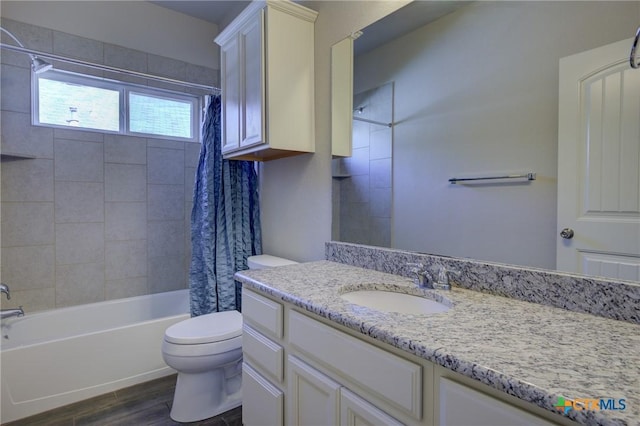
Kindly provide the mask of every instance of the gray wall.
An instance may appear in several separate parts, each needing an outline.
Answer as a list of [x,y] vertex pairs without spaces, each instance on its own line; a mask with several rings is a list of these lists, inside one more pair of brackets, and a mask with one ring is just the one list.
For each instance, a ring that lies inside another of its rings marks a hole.
[[[46,309],[179,289],[187,287],[190,256],[190,218],[193,185],[200,143],[114,135],[84,131],[31,126],[30,113],[30,77],[29,62],[27,56],[2,50],[1,117],[2,121],[1,144],[2,153],[16,153],[34,156],[28,159],[3,158],[1,165],[1,279],[11,287],[12,301],[1,300],[3,307],[22,305],[29,312]],[[30,48],[123,68],[210,85],[218,84],[217,70],[3,18],[2,25]],[[56,68],[121,79],[141,84],[148,81],[55,63]],[[184,92],[184,88],[160,83],[162,87]]]
[[[394,160],[393,247],[409,250],[554,269],[556,240],[556,200],[558,115],[558,60],[562,57],[631,37],[635,32],[640,12],[640,2],[474,2],[371,53],[357,58],[355,86],[358,92],[393,80],[395,86]],[[450,186],[448,178],[520,171],[536,172],[539,179],[529,184]]]

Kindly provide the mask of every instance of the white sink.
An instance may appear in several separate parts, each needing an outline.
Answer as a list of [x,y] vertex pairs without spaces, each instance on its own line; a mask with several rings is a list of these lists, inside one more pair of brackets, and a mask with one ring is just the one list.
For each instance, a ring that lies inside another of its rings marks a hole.
[[440,313],[448,311],[451,307],[442,303],[421,296],[382,290],[358,290],[342,294],[341,298],[351,303],[386,312],[393,312],[411,314],[431,314]]

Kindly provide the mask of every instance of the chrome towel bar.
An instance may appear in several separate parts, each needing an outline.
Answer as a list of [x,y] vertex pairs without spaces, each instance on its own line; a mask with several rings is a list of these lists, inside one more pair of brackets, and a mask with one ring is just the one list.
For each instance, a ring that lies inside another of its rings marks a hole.
[[472,181],[485,180],[508,179],[525,178],[530,181],[536,179],[536,173],[527,173],[525,174],[504,175],[498,176],[491,176],[468,178],[453,178],[449,179],[449,183],[456,184],[457,182]]
[[371,120],[365,118],[357,117],[353,117],[353,120],[365,122],[372,124],[380,125],[385,126],[390,128],[393,127],[393,123],[387,123]]

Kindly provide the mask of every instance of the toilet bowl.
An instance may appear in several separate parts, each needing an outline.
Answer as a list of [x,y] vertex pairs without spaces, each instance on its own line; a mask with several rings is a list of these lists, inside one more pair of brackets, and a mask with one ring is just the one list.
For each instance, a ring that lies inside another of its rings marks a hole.
[[166,364],[179,372],[170,417],[176,422],[194,422],[212,417],[241,405],[242,317],[238,311],[227,311],[203,315],[182,321],[167,328],[162,345],[162,355]]
[[[171,326],[165,332],[162,347],[162,353],[165,363],[177,371],[178,375],[170,417],[177,422],[195,422],[212,417],[239,406],[242,401],[241,383],[242,373],[242,315],[237,311],[227,311],[207,314],[185,320]],[[268,255],[259,255],[248,257],[248,269],[261,269],[298,263],[290,260]]]

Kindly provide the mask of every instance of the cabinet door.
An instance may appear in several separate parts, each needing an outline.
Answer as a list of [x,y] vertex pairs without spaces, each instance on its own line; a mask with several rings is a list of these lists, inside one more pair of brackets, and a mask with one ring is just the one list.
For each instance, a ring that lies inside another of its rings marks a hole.
[[403,424],[352,392],[344,388],[342,388],[340,398],[340,408],[341,426],[372,426],[376,425],[399,426]]
[[276,426],[284,424],[283,408],[284,398],[284,393],[270,383],[246,363],[243,363],[243,377],[242,392],[243,396],[242,415],[243,424],[246,426],[252,426],[271,425]]
[[240,148],[264,143],[264,54],[264,11],[262,10],[248,23],[242,29],[239,34],[242,69],[241,86],[241,93],[242,99],[241,106],[240,135]]
[[483,393],[445,378],[439,378],[439,426],[479,426],[483,425],[500,426],[552,426],[552,423],[506,403],[498,400]]
[[326,376],[294,356],[288,356],[289,394],[288,398],[289,425],[338,425],[338,409],[340,389],[341,385]]
[[222,76],[221,80],[222,102],[222,152],[224,153],[239,148],[240,144],[240,82],[241,70],[239,37],[234,37],[221,47],[221,64]]

